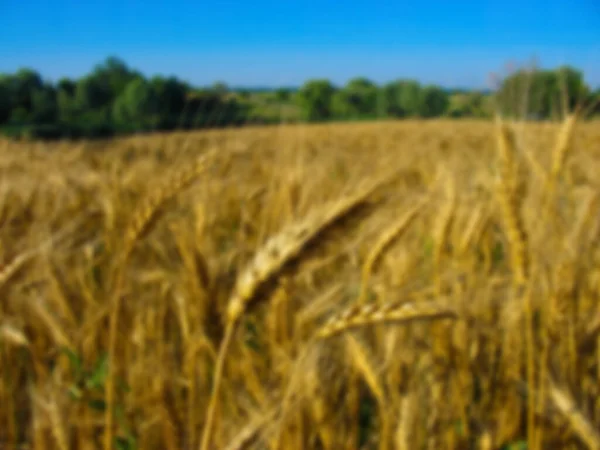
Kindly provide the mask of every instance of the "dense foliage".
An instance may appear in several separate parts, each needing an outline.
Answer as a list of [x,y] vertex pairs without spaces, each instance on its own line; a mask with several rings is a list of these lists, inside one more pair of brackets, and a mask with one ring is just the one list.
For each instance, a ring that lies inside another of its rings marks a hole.
[[[0,75],[0,126],[5,135],[45,138],[74,137],[101,137],[134,132],[231,126],[252,123],[269,123],[291,120],[317,121],[415,117],[485,117],[492,113],[490,95],[475,91],[451,92],[438,86],[424,86],[414,80],[402,79],[379,86],[367,78],[356,77],[340,88],[327,79],[309,80],[297,90],[282,88],[260,91],[230,89],[223,83],[215,83],[211,88],[197,88],[174,77],[155,76],[148,79],[116,57],[111,57],[78,80],[64,78],[55,83],[45,80],[35,71],[24,68],[13,74]],[[569,67],[562,67],[554,71],[518,72],[505,79],[498,89],[499,105],[508,114],[526,114],[540,119],[555,115],[566,102],[571,107],[580,99],[592,100],[600,98],[600,90],[593,93],[585,83],[581,72]],[[568,94],[566,101],[561,96],[565,89]]]

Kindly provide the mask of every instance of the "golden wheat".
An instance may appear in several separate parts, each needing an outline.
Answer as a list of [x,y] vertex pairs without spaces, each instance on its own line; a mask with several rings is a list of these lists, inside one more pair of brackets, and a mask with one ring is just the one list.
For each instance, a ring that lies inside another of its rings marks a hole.
[[568,115],[563,122],[556,141],[555,147],[552,154],[552,161],[551,176],[554,183],[558,178],[566,162],[572,147],[572,142],[577,121],[580,116],[576,113]]
[[551,378],[549,378],[549,395],[552,403],[566,419],[577,434],[590,450],[596,450],[600,449],[600,433],[596,427],[594,427],[581,411],[577,407],[571,396],[565,389],[561,387]]
[[160,207],[169,199],[178,193],[201,174],[205,169],[207,164],[214,155],[210,152],[203,155],[191,164],[174,173],[166,182],[157,189],[150,191],[149,195],[134,214],[131,221],[125,230],[120,265],[115,276],[112,306],[109,318],[109,328],[108,332],[109,340],[108,357],[109,371],[106,384],[105,394],[106,412],[105,417],[106,425],[104,437],[104,450],[111,450],[113,443],[113,407],[115,400],[114,396],[115,360],[115,352],[117,336],[118,318],[120,310],[120,301],[124,270],[131,252],[135,244],[149,225],[152,219],[156,217]]
[[[599,329],[600,264],[597,172],[600,168],[599,125],[569,118],[561,125],[549,123],[497,124],[481,121],[415,121],[270,127],[146,136],[77,145],[1,142],[0,147],[0,427],[0,447],[46,449],[130,446],[142,450],[193,448],[276,449],[509,448],[528,442],[529,448],[598,448],[600,420]],[[181,191],[200,176],[203,185],[186,195]],[[110,363],[97,373],[95,366],[108,351]],[[165,203],[177,195],[177,206],[171,209]]]
[[351,307],[347,309],[340,314],[329,319],[327,323],[320,328],[316,335],[319,339],[324,339],[353,328],[385,323],[403,323],[413,321],[419,321],[441,319],[454,319],[458,318],[457,312],[448,307],[443,306],[436,302],[413,302],[405,303],[390,302],[379,305],[375,304],[357,305]]
[[383,253],[403,231],[407,228],[417,215],[426,202],[422,201],[416,204],[407,212],[403,215],[397,223],[394,223],[382,234],[369,253],[363,265],[362,274],[362,284],[361,293],[359,297],[358,303],[362,304],[366,298],[368,286],[369,278],[376,265]]
[[237,279],[233,295],[228,302],[227,319],[229,323],[234,322],[238,319],[261,285],[268,280],[301,251],[310,241],[316,237],[335,221],[339,220],[365,202],[371,193],[385,183],[390,181],[390,176],[368,182],[358,188],[356,193],[342,197],[314,211],[299,222],[293,223],[271,238],[257,251],[253,259]]
[[233,293],[228,302],[226,331],[220,349],[214,374],[213,391],[208,409],[203,438],[200,449],[207,450],[210,443],[211,434],[217,395],[223,370],[225,355],[232,338],[235,326],[248,304],[253,298],[258,289],[281,269],[287,262],[296,257],[307,244],[334,222],[350,213],[368,199],[369,195],[383,184],[390,181],[390,175],[363,184],[355,194],[343,197],[318,209],[298,223],[293,223],[271,238],[257,252],[248,266],[237,279]]
[[523,181],[518,178],[518,167],[519,161],[514,136],[506,124],[499,121],[497,128],[497,146],[499,153],[500,169],[499,167],[500,177],[498,184],[498,192],[503,216],[506,226],[507,237],[510,244],[511,254],[511,264],[514,271],[515,281],[517,285],[525,284],[529,270],[528,237],[523,221],[520,209],[522,204],[523,197],[518,185]]

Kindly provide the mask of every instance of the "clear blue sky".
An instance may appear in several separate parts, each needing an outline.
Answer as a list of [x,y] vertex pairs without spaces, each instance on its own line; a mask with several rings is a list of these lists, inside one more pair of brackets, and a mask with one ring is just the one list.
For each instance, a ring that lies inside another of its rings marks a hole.
[[447,86],[486,87],[489,72],[501,72],[509,60],[525,63],[535,56],[543,68],[568,63],[582,69],[592,87],[600,86],[600,0],[506,0],[498,1],[424,0],[412,2],[388,1],[329,0],[294,2],[257,0],[235,1],[202,0],[190,1],[172,0],[168,2],[115,0],[0,0],[0,72],[12,72],[23,66],[32,67],[51,79],[67,76],[81,76],[109,55],[116,55],[146,74],[174,74],[195,84],[208,84],[220,79],[231,85],[297,85],[312,77],[327,77],[339,84],[358,74],[381,82],[400,77],[410,77]]

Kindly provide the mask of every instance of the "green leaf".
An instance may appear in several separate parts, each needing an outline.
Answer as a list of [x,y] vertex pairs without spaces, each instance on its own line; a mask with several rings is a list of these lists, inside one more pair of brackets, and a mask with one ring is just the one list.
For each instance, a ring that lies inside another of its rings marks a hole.
[[96,364],[96,366],[90,377],[86,381],[86,387],[93,389],[102,389],[105,381],[108,374],[108,357],[106,353],[101,355]]
[[125,411],[123,405],[115,405],[115,417],[120,425],[124,425],[126,420],[125,413]]
[[377,416],[377,406],[375,398],[372,395],[366,394],[361,396],[359,407],[359,436],[358,438],[360,447],[364,446],[368,441],[370,436],[373,435],[375,423]]
[[83,396],[82,390],[76,385],[74,384],[69,387],[68,392],[71,399],[76,400],[80,400]]
[[435,242],[433,238],[431,237],[426,237],[423,244],[423,248],[424,256],[428,259],[430,259],[433,255],[434,248],[435,246]]
[[253,350],[257,352],[261,350],[258,328],[254,322],[249,319],[245,321],[246,334],[245,339],[245,343]]
[[519,441],[517,441],[506,445],[502,447],[502,450],[527,450],[528,446],[527,445],[527,441],[523,440]]
[[115,446],[117,450],[135,450],[137,447],[137,443],[135,437],[132,433],[127,433],[127,437],[123,437],[119,436],[115,437]]
[[83,373],[83,362],[79,355],[75,353],[70,349],[66,347],[61,347],[60,352],[61,353],[65,354],[68,358],[70,362],[71,366],[73,370],[74,376],[77,379],[81,377]]
[[497,264],[503,261],[505,256],[504,246],[503,246],[502,242],[498,241],[497,241],[494,246],[492,250],[492,260],[494,264]]
[[131,389],[125,380],[118,378],[117,381],[117,388],[123,393],[128,393],[132,390]]
[[456,420],[454,423],[454,427],[456,432],[458,436],[464,436],[464,425],[462,421],[463,420]]
[[93,409],[97,411],[101,411],[102,412],[106,410],[106,404],[104,400],[98,399],[93,399],[88,401],[88,406]]

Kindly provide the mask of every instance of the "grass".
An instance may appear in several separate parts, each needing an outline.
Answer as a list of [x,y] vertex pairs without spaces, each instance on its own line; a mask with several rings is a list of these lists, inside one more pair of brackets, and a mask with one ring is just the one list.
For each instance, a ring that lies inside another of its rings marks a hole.
[[562,124],[443,120],[282,126],[140,136],[110,141],[71,143],[0,143],[0,448],[67,449],[439,449],[600,449],[600,281],[599,205],[600,126],[569,119]]

